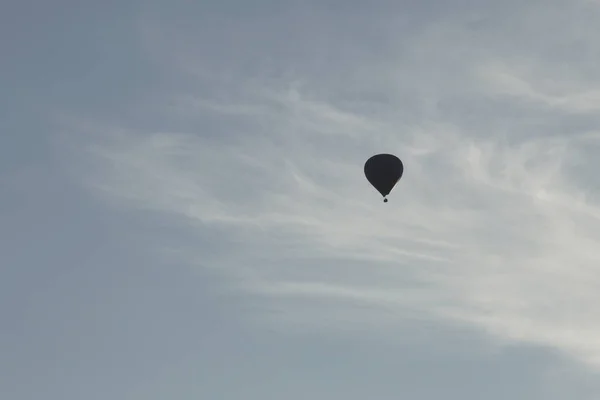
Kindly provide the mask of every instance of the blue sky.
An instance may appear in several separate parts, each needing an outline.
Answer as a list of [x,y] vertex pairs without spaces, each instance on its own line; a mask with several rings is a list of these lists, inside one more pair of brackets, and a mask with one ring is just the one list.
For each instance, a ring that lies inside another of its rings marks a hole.
[[[600,208],[598,170],[600,91],[600,3],[596,1],[372,1],[123,1],[85,2],[5,1],[0,8],[1,95],[0,129],[0,394],[9,400],[70,399],[367,399],[597,399],[600,394],[599,262]],[[393,152],[403,160],[406,173],[385,204],[363,176],[365,159],[378,152]]]

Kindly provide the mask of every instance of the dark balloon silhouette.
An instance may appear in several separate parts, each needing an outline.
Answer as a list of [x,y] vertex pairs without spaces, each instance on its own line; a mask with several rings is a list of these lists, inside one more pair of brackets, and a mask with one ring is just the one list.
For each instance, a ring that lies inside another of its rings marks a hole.
[[384,202],[388,201],[386,197],[403,175],[403,162],[397,157],[390,154],[379,154],[371,157],[367,160],[364,166],[364,172],[367,179],[371,184],[384,198]]

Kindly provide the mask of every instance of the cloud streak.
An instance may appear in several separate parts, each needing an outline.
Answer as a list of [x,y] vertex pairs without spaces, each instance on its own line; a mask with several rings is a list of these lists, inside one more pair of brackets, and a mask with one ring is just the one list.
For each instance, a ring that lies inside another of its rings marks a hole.
[[[340,80],[327,80],[310,72],[320,58],[297,65],[291,77],[245,79],[235,73],[212,90],[182,91],[167,97],[163,118],[182,122],[165,132],[139,131],[118,123],[108,129],[89,120],[70,127],[86,134],[86,150],[95,163],[84,164],[89,188],[134,207],[165,213],[200,230],[226,230],[231,250],[212,263],[235,287],[259,296],[276,298],[283,309],[293,299],[298,315],[314,315],[311,324],[334,329],[322,310],[327,306],[329,318],[351,306],[354,321],[372,318],[373,310],[388,310],[377,315],[380,320],[399,321],[408,314],[457,321],[483,330],[498,339],[550,346],[597,369],[600,365],[600,323],[595,317],[598,313],[600,207],[594,175],[579,173],[595,163],[589,150],[600,144],[589,118],[598,108],[600,86],[573,73],[553,86],[554,64],[544,57],[520,53],[532,43],[518,45],[511,57],[503,55],[508,43],[525,30],[520,18],[514,36],[499,38],[497,30],[503,21],[473,30],[462,18],[435,22],[368,63],[340,72]],[[405,163],[405,175],[385,206],[363,177],[362,164],[373,152],[397,153]],[[542,27],[557,21],[559,11],[536,17]],[[564,134],[555,134],[551,126],[557,118],[570,123]],[[339,50],[341,55],[365,49],[357,46]],[[333,61],[323,74],[333,73],[338,65]],[[576,15],[585,7],[578,3],[571,8]],[[197,75],[194,85],[209,84]],[[327,40],[343,40],[339,31]],[[202,249],[197,252],[191,263],[202,258]],[[553,134],[540,134],[547,126]],[[472,104],[478,115],[467,112]],[[577,31],[570,37],[583,40]],[[306,36],[295,40],[316,40]]]

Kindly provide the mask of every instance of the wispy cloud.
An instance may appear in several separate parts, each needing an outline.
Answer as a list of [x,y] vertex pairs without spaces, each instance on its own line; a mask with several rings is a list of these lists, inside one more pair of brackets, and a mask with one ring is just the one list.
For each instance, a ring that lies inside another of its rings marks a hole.
[[[408,312],[463,322],[504,340],[515,340],[553,347],[591,365],[600,366],[600,306],[597,242],[600,238],[600,208],[593,175],[579,176],[580,163],[593,162],[588,150],[599,143],[587,124],[578,125],[572,113],[588,114],[598,109],[600,86],[572,72],[557,85],[552,82],[553,60],[521,53],[527,44],[517,46],[513,58],[506,55],[508,43],[527,30],[517,16],[517,32],[497,36],[504,20],[474,29],[462,19],[433,23],[365,64],[341,72],[348,85],[312,74],[312,59],[295,67],[294,78],[246,79],[233,73],[227,84],[220,80],[218,90],[185,91],[169,98],[166,119],[178,115],[189,128],[163,132],[137,131],[116,125],[110,134],[99,132],[93,121],[77,128],[101,138],[86,147],[96,162],[86,181],[92,188],[137,207],[163,212],[200,229],[227,229],[232,251],[213,265],[248,293],[281,299],[301,299],[301,311],[315,310],[313,323],[328,325],[322,317],[325,303],[333,312],[358,304],[392,312],[377,314],[381,319],[397,320]],[[385,205],[362,176],[363,163],[373,152],[395,152],[405,162],[405,175]],[[573,123],[562,135],[531,134],[529,127],[550,125],[558,115]],[[355,308],[351,314],[353,319],[372,318],[372,308]],[[542,26],[551,25],[559,13],[536,16]],[[471,104],[480,112],[474,117],[468,108]],[[340,67],[332,60],[327,73]],[[594,47],[591,37],[580,45]],[[194,257],[202,258],[201,246]],[[363,50],[358,43],[351,51]]]
[[561,74],[556,74],[556,76],[542,77],[536,74],[536,69],[532,68],[525,71],[516,71],[509,67],[500,65],[492,65],[482,70],[482,75],[488,82],[493,92],[497,95],[511,96],[519,100],[545,106],[559,111],[577,113],[590,113],[597,112],[600,108],[600,92],[596,87],[589,88],[589,82],[565,81],[571,77]]

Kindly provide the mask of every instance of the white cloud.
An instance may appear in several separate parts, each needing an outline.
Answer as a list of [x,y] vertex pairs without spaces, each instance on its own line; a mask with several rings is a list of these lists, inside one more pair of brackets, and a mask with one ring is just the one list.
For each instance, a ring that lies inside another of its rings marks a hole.
[[589,88],[588,82],[572,82],[566,81],[570,76],[558,75],[551,77],[541,77],[535,73],[540,66],[522,72],[514,71],[509,67],[500,65],[490,65],[481,72],[482,76],[487,80],[494,93],[512,96],[518,99],[535,103],[539,103],[552,109],[558,109],[566,112],[583,113],[597,112],[600,108],[600,91],[596,88]]
[[[516,118],[494,106],[474,122],[479,131],[475,135],[468,110],[455,116],[439,105],[444,103],[488,104],[499,96],[543,125],[544,118],[598,110],[600,87],[595,82],[560,79],[560,86],[552,82],[553,64],[542,57],[523,58],[523,44],[515,50],[517,56],[498,61],[494,48],[502,57],[514,35],[499,40],[497,28],[473,33],[460,22],[436,25],[403,42],[405,59],[396,53],[340,74],[354,79],[346,86],[314,77],[297,65],[297,78],[286,81],[233,79],[219,93],[176,96],[171,111],[191,123],[195,132],[121,132],[87,149],[101,163],[87,181],[91,186],[135,206],[168,213],[201,229],[226,228],[231,236],[231,252],[215,263],[234,284],[258,295],[307,300],[297,312],[315,310],[315,324],[325,323],[322,308],[329,304],[333,316],[346,305],[362,304],[395,312],[377,314],[380,318],[399,319],[407,312],[464,322],[505,340],[515,340],[554,347],[590,365],[600,366],[599,280],[600,203],[593,197],[597,194],[573,172],[577,161],[588,160],[586,150],[599,142],[593,133],[574,128],[562,135],[530,135],[526,126],[512,133],[493,121]],[[385,205],[362,176],[363,163],[371,154],[381,151],[397,153],[405,162],[405,175]],[[230,134],[210,134],[209,117],[233,128]],[[350,315],[358,321],[372,318],[372,310],[356,308]],[[383,101],[352,103],[349,98],[367,98],[375,92]],[[550,26],[556,15],[551,12],[534,20]],[[547,111],[531,106],[533,101],[549,107]],[[587,47],[594,47],[593,38],[588,38]],[[83,127],[94,132],[93,123]]]

